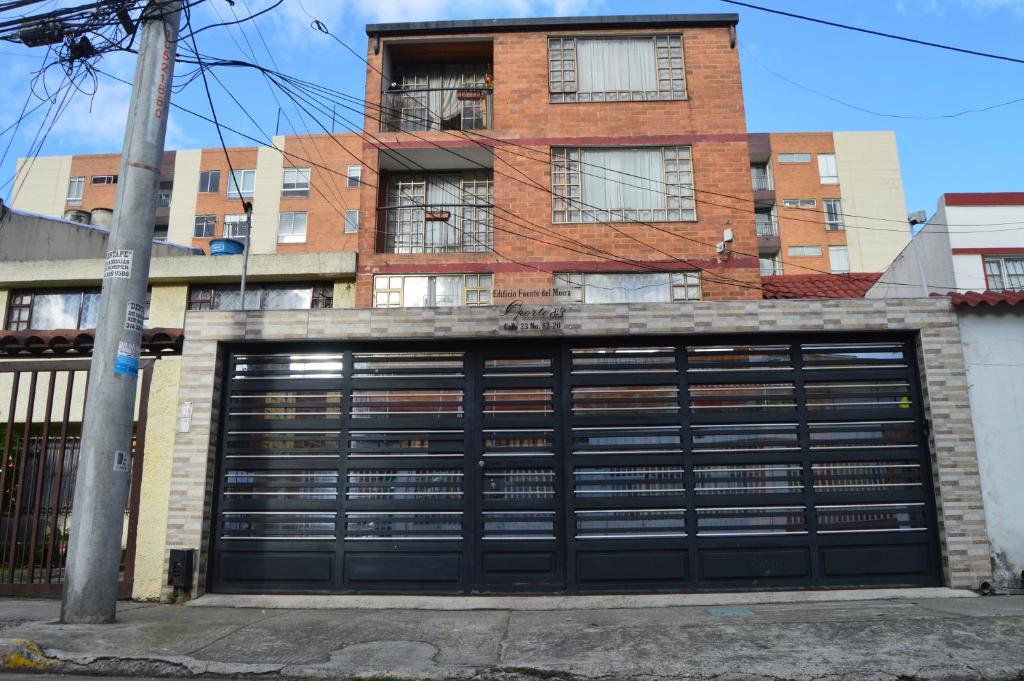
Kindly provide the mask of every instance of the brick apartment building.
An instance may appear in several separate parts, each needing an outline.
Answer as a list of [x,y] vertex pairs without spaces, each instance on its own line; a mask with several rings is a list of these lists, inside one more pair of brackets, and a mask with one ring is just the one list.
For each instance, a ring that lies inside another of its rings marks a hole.
[[[275,138],[271,147],[229,150],[241,195],[254,201],[252,252],[355,251],[355,291],[336,272],[332,298],[261,295],[243,312],[229,293],[192,286],[185,322],[177,412],[191,415],[175,436],[168,478],[166,548],[196,550],[195,578],[185,592],[588,592],[863,586],[973,586],[991,574],[973,447],[964,441],[966,402],[955,318],[944,301],[764,301],[760,283],[766,236],[756,230],[771,189],[756,186],[757,164],[768,161],[778,200],[846,200],[866,183],[843,135],[750,137],[746,129],[734,14],[435,22],[367,26],[366,116],[360,134]],[[210,237],[237,233],[240,204],[221,151],[169,153],[165,166],[174,183],[162,220],[169,240],[204,248]],[[41,214],[100,208],[110,188],[92,179],[116,172],[113,156],[36,159],[14,205]],[[847,245],[851,267],[883,267],[882,256],[820,221],[810,226],[780,207],[778,248],[821,246],[821,256],[798,255],[828,271],[827,246]],[[841,185],[822,175],[833,153]]]

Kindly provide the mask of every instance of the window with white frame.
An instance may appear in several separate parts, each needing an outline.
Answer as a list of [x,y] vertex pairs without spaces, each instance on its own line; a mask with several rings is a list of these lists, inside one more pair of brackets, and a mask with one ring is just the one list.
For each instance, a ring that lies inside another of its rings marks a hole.
[[279,218],[278,243],[302,243],[306,241],[307,223],[307,212],[282,212]]
[[66,205],[81,205],[83,196],[84,184],[84,177],[72,177],[69,179],[68,192],[66,201]]
[[843,231],[845,227],[843,219],[842,205],[840,199],[825,199],[824,202],[826,229],[832,231]]
[[1024,291],[1024,256],[984,256],[984,264],[988,289],[995,291]]
[[346,209],[344,216],[344,233],[348,234],[357,233],[359,228],[360,212],[358,209]]
[[676,302],[702,300],[700,271],[694,272],[597,273],[557,273],[553,275],[556,301],[594,304],[613,303]]
[[783,206],[787,208],[804,209],[815,209],[817,204],[815,199],[783,199]]
[[567,37],[549,38],[549,89],[551,102],[590,102],[668,100],[681,100],[687,97],[682,41],[681,35],[658,35],[660,36],[586,37]]
[[346,172],[347,182],[347,188],[358,188],[361,183],[361,165],[349,165]]
[[778,156],[779,163],[784,164],[794,164],[811,163],[811,153],[780,153]]
[[759,258],[760,270],[761,276],[774,276],[783,274],[783,264],[780,256],[777,252],[774,256],[766,258]]
[[227,199],[252,198],[254,195],[255,176],[256,171],[253,169],[230,171],[227,180]]
[[639,221],[696,221],[691,150],[688,146],[665,147],[603,148],[552,148],[552,164],[553,222],[562,223]]
[[95,185],[110,185],[117,184],[118,180],[118,175],[101,175],[97,176],[92,176],[91,183]]
[[848,250],[848,246],[829,246],[829,256],[831,273],[847,273],[850,271]]
[[310,168],[285,168],[283,172],[283,177],[282,194],[286,197],[308,197],[310,181]]
[[822,247],[819,245],[814,245],[812,246],[789,246],[787,249],[787,254],[792,257],[820,257],[822,254]]
[[406,276],[378,275],[374,277],[374,298],[373,302],[375,307],[434,307],[490,305],[492,300],[493,274],[459,274],[457,275],[410,275]]
[[220,170],[213,170],[211,171],[204,171],[200,172],[199,189],[199,193],[215,193],[219,191],[219,186]]
[[216,215],[211,214],[209,215],[199,215],[195,217],[194,228],[194,238],[211,238],[215,235],[216,223]]
[[224,216],[224,238],[244,238],[246,234],[246,214],[228,214]]
[[836,161],[836,157],[834,153],[817,154],[820,180],[822,184],[838,184],[839,180]]

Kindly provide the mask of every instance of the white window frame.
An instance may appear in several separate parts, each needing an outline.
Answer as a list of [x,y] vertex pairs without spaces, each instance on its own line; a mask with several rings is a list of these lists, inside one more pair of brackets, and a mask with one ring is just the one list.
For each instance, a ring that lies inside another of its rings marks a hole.
[[817,203],[816,199],[783,199],[783,207],[785,208],[805,210],[810,209],[816,209]]
[[[199,184],[198,193],[219,193],[220,169],[215,169],[211,170],[200,171]],[[210,178],[215,174],[217,178],[216,186],[211,188]],[[204,177],[205,176],[206,181],[204,184]]]
[[[193,239],[199,239],[214,238],[216,234],[217,219],[215,214],[205,214],[201,215],[195,215],[194,222]],[[201,220],[204,227],[203,234],[199,234],[200,222]],[[205,234],[205,229],[206,225],[211,227],[209,234]]]
[[81,176],[69,178],[68,190],[66,200],[66,205],[80,206],[82,202],[84,193],[85,178]]
[[99,175],[91,177],[91,184],[96,185],[112,185],[117,184],[118,179],[118,175],[111,175]]
[[289,197],[306,197],[309,193],[311,172],[310,168],[284,168],[282,180],[282,196]]
[[[830,268],[832,273],[837,274],[846,273],[850,273],[849,258],[849,251],[848,246],[843,245],[828,246]],[[845,260],[845,267],[836,267],[836,258],[838,254],[842,254],[842,259]]]
[[[253,198],[255,189],[255,181],[256,169],[240,169],[233,172],[228,171],[227,176],[227,189],[226,198],[230,199]],[[235,190],[236,178],[238,181],[238,191]],[[246,184],[250,185],[250,189],[246,189]]]
[[245,238],[246,215],[244,214],[225,214],[223,222],[223,234],[224,238]]
[[358,233],[360,218],[360,211],[357,209],[346,209],[344,215],[344,234],[353,234]]
[[778,153],[778,162],[781,164],[810,164],[812,159],[812,154],[808,152],[787,152],[787,153]]
[[[1024,255],[984,255],[982,259],[983,270],[985,275],[986,288],[997,291],[1024,291],[1024,285],[1020,288],[1016,288],[1008,286],[1007,278],[1008,279],[1006,261],[1024,261]],[[998,277],[1002,286],[993,289],[991,285],[993,277]],[[990,271],[998,266],[998,274]]]
[[821,257],[823,252],[821,245],[796,245],[787,247],[787,257]]
[[436,279],[444,277],[462,277],[462,297],[457,306],[487,306],[493,304],[493,273],[486,273],[391,275],[374,275],[373,308],[391,308],[406,307],[406,283],[408,279],[427,279],[428,297],[426,307],[438,307],[436,296]]
[[[835,153],[818,153],[817,157],[820,181],[822,185],[839,184],[839,178]],[[831,170],[835,172],[831,174],[827,173],[829,169],[825,167],[828,163],[831,158]]]
[[[682,34],[671,34],[603,36],[572,36],[552,37],[548,38],[548,69],[549,101],[553,103],[687,100],[687,88],[684,40]],[[637,41],[650,40],[654,58],[653,89],[629,91],[588,91],[579,89],[580,71],[578,42],[590,40],[613,40],[617,39]]]
[[[292,243],[306,243],[308,224],[308,213],[304,212],[292,211],[294,212],[280,212],[279,219],[277,243],[281,244]],[[301,229],[298,227],[301,222]]]
[[[842,211],[842,204],[841,199],[823,199],[825,225],[827,231],[845,231],[844,215]],[[834,218],[830,218],[830,203],[835,207]]]
[[361,173],[362,165],[348,165],[346,171],[346,176],[347,180],[346,185],[347,188],[358,188],[361,184]]

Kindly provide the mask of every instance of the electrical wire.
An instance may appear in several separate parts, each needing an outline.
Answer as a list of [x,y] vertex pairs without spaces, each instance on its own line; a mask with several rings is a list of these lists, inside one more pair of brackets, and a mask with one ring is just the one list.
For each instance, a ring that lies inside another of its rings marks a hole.
[[909,37],[850,25],[780,10],[737,0],[720,0],[727,4],[744,7],[764,12],[842,29],[924,46],[980,57],[1020,64],[1024,64],[1024,59],[973,50]]

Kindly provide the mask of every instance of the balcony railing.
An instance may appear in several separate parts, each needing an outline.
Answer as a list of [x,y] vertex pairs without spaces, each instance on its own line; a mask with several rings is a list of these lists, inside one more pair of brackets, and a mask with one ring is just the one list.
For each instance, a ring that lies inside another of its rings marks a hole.
[[493,92],[488,88],[468,87],[464,88],[449,88],[397,89],[384,92],[382,96],[382,130],[388,132],[406,132],[449,130],[469,130],[488,129],[492,127],[492,108]]
[[771,178],[766,169],[762,168],[752,167],[751,170],[753,189],[755,191],[767,191],[774,190],[774,187]]
[[760,237],[775,237],[779,236],[778,222],[773,218],[764,218],[759,216],[755,218],[756,224],[756,234]]
[[423,253],[489,252],[493,246],[493,206],[488,204],[434,204],[384,207],[379,209],[383,230],[383,241],[380,252],[404,254]]

